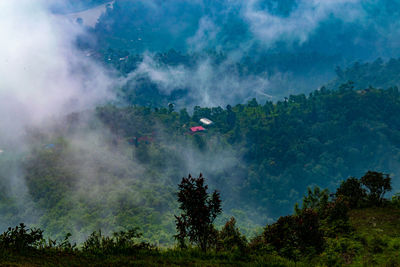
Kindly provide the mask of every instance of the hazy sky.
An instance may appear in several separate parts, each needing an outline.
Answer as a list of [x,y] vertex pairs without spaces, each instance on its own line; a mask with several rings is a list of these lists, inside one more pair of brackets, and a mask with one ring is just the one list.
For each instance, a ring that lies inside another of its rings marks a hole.
[[0,43],[0,101],[0,112],[5,115],[0,117],[0,124],[7,126],[1,128],[0,136],[18,134],[26,124],[39,123],[45,118],[59,114],[64,114],[72,111],[90,107],[109,97],[108,91],[111,81],[105,71],[97,64],[91,61],[75,48],[74,42],[77,35],[82,33],[80,28],[66,20],[61,20],[48,12],[47,5],[50,1],[38,0],[28,0],[10,1],[0,1],[0,35],[3,39]]

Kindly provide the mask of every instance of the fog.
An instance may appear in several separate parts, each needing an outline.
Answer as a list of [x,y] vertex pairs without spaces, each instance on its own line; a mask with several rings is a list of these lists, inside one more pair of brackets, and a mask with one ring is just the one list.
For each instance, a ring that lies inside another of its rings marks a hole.
[[8,114],[1,117],[2,130],[7,133],[11,133],[11,137],[17,136],[26,124],[41,124],[45,118],[92,107],[112,97],[108,90],[113,82],[105,71],[97,64],[82,56],[82,53],[75,48],[75,39],[78,34],[82,34],[81,29],[75,25],[51,15],[47,10],[47,1],[22,0],[17,2],[13,1],[4,1],[0,4],[1,20],[0,34],[4,37],[0,45],[1,60],[0,71],[2,78],[0,82],[0,103],[2,114]]
[[[164,232],[151,227],[161,224],[168,231],[174,231],[173,214],[176,210],[174,194],[178,180],[190,173],[196,176],[204,170],[211,188],[223,188],[223,198],[231,208],[238,204],[233,187],[241,182],[240,173],[232,174],[232,180],[218,180],[219,175],[226,178],[234,166],[243,165],[241,151],[236,147],[202,150],[187,140],[168,140],[161,125],[156,126],[162,145],[150,145],[145,149],[128,146],[128,142],[103,124],[95,115],[95,107],[111,102],[126,106],[134,104],[117,98],[118,89],[127,85],[129,90],[136,91],[143,76],[154,84],[161,95],[168,96],[179,90],[185,90],[184,96],[173,101],[177,108],[191,108],[195,106],[215,107],[247,102],[255,97],[261,103],[280,100],[285,96],[313,91],[334,77],[334,67],[354,61],[396,56],[399,51],[398,15],[390,1],[323,0],[263,1],[254,0],[198,1],[128,1],[116,0],[114,9],[109,9],[100,17],[98,25],[86,21],[81,25],[75,21],[82,13],[68,17],[52,11],[55,1],[45,0],[0,1],[0,78],[0,163],[0,182],[10,198],[15,200],[16,214],[0,214],[0,230],[10,225],[9,217],[35,225],[44,225],[61,236],[66,228],[74,234],[74,240],[81,241],[92,231],[101,228],[107,232],[132,226],[142,226],[144,232],[162,236]],[[30,191],[28,184],[31,173],[26,173],[24,164],[33,154],[53,157],[56,174],[39,173],[42,179],[63,178],[72,189],[67,196],[60,187],[60,214],[46,214],[46,208],[40,207],[36,202],[45,201]],[[141,55],[142,59],[130,73],[121,73],[101,57],[91,57],[77,45],[77,37],[94,45],[89,49],[105,51],[110,47]],[[184,63],[166,64],[157,61],[157,52],[164,52],[174,49],[199,57],[192,66]],[[272,219],[269,213],[261,214],[250,210],[242,217],[251,216],[252,223],[263,225]],[[143,219],[127,222],[120,215],[126,212]],[[150,169],[143,155],[160,166],[157,171]],[[115,46],[104,37],[119,36],[121,44]],[[207,50],[223,54],[222,60],[216,61]],[[162,195],[167,204],[159,203],[152,190]],[[240,64],[255,69],[243,73]],[[216,138],[208,141],[211,148],[220,141]],[[77,122],[70,122],[71,113],[78,117]],[[236,213],[231,209],[224,216]],[[383,3],[383,8],[377,13],[378,6]],[[85,226],[87,219],[94,223]]]
[[[32,205],[24,180],[24,173],[20,166],[21,160],[29,151],[32,145],[27,137],[27,130],[34,128],[45,129],[54,121],[60,120],[64,116],[72,112],[90,109],[113,98],[110,89],[117,81],[112,78],[112,74],[105,70],[98,64],[83,56],[81,52],[75,46],[76,37],[83,33],[81,28],[68,21],[52,15],[48,9],[50,1],[22,0],[20,1],[0,1],[0,33],[2,40],[0,47],[0,110],[0,147],[4,152],[0,154],[1,167],[0,174],[2,185],[8,188],[8,194],[18,200],[18,204],[21,214],[14,214],[14,217],[22,219],[26,222],[35,222],[34,217],[42,212]],[[1,225],[5,226],[9,223],[1,221]]]
[[[112,101],[116,98],[114,89],[127,81],[105,66],[87,56],[75,46],[77,37],[85,36],[87,29],[66,17],[54,14],[50,11],[51,1],[23,0],[18,2],[7,1],[0,3],[0,33],[4,40],[0,45],[1,55],[0,73],[2,78],[0,82],[0,110],[3,115],[0,119],[0,150],[0,177],[1,187],[7,191],[5,198],[12,202],[13,214],[9,213],[8,208],[2,210],[0,228],[4,229],[14,223],[24,222],[30,225],[45,226],[49,233],[61,238],[66,229],[72,233],[75,241],[81,242],[93,231],[100,228],[106,233],[123,227],[143,225],[144,221],[118,222],[118,214],[123,213],[124,203],[147,219],[154,211],[138,208],[145,203],[151,203],[152,197],[147,192],[166,183],[165,194],[172,197],[171,182],[164,177],[154,177],[158,182],[144,180],[152,170],[146,169],[146,164],[140,163],[132,153],[125,140],[121,140],[96,118],[94,112],[95,107]],[[224,171],[236,163],[234,153],[226,151],[216,151],[211,154],[198,153],[198,149],[188,143],[184,146],[170,143],[164,145],[177,155],[182,172],[176,174],[175,182],[182,176],[189,173],[198,174],[206,164],[211,172]],[[146,72],[167,91],[178,83],[187,86],[188,74],[180,75],[180,69],[165,71],[151,70],[151,60],[149,56],[136,73]],[[43,184],[61,179],[72,189],[67,192],[63,186],[53,188],[59,203],[43,202],[41,193],[29,190],[32,176],[41,179]],[[173,229],[174,202],[170,201],[168,215],[153,216],[157,222],[163,219],[169,228]],[[55,171],[50,175],[33,161],[29,163],[32,158],[49,157],[45,167]],[[202,83],[207,62],[204,67],[194,71],[198,77],[195,83]],[[53,205],[63,203],[58,217],[48,213]],[[91,216],[93,224],[85,225],[81,218]],[[144,226],[144,231],[153,235],[163,235]],[[107,223],[97,223],[102,218],[109,218]],[[170,168],[166,166],[164,171],[168,172]],[[117,145],[111,145],[117,139]],[[213,102],[202,102],[209,105]],[[154,204],[145,204],[150,207]]]
[[[326,1],[314,0],[310,1],[294,0],[281,1],[269,0],[253,0],[247,1],[235,0],[213,1],[202,0],[196,1],[175,0],[165,1],[120,1],[115,1],[114,8],[107,11],[100,19],[94,30],[94,35],[101,47],[105,46],[135,54],[146,54],[145,59],[138,69],[130,75],[130,82],[135,77],[143,77],[144,72],[148,70],[148,76],[156,83],[161,94],[168,95],[174,91],[184,88],[188,91],[187,97],[176,101],[188,106],[203,105],[224,106],[231,104],[244,103],[255,96],[262,102],[269,99],[278,100],[291,94],[303,93],[307,94],[334,79],[336,66],[344,67],[355,61],[373,60],[379,57],[385,58],[396,57],[400,51],[397,46],[400,36],[397,29],[399,15],[395,10],[400,6],[392,1],[366,1],[352,0]],[[223,53],[227,59],[217,64],[212,65],[206,56],[190,69],[185,66],[165,66],[150,60],[155,52],[167,52],[171,48],[186,54],[199,53],[210,50]],[[257,70],[241,76],[236,72],[231,71],[232,65],[244,63]],[[121,39],[120,43],[111,42],[114,35]],[[230,88],[228,93],[227,84]]]

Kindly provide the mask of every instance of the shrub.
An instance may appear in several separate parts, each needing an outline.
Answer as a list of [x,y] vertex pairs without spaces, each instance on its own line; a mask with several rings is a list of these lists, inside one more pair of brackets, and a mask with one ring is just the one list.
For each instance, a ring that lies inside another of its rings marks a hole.
[[313,190],[309,187],[307,188],[308,192],[309,193],[305,196],[303,198],[302,208],[300,209],[296,203],[295,210],[295,214],[299,214],[303,211],[308,209],[312,209],[318,212],[325,210],[329,202],[329,193],[328,189],[321,190],[318,186],[314,186]]
[[47,242],[44,239],[40,244],[40,248],[43,249],[53,249],[61,251],[70,252],[76,249],[76,243],[72,244],[71,244],[69,239],[72,235],[69,233],[67,233],[65,237],[61,242],[57,242],[57,240],[52,240],[50,237]]
[[386,241],[381,238],[377,236],[374,236],[370,243],[371,251],[375,254],[382,253],[384,250],[388,245]]
[[361,206],[364,201],[366,197],[366,193],[364,187],[363,189],[359,179],[352,177],[342,182],[340,186],[337,190],[335,194],[336,198],[342,197],[343,198],[348,201],[350,209],[351,208],[357,208],[361,207]]
[[128,254],[136,252],[140,250],[149,249],[153,248],[150,244],[142,242],[138,244],[134,239],[139,238],[143,235],[138,232],[138,228],[134,228],[127,231],[122,231],[113,233],[112,237],[103,236],[100,230],[93,232],[83,244],[83,251],[85,251],[94,254]]
[[238,250],[242,252],[246,249],[247,245],[247,241],[245,236],[241,234],[239,230],[236,226],[236,221],[234,217],[232,217],[225,225],[219,233],[218,235],[218,239],[217,250],[224,251],[231,251]]
[[361,243],[356,241],[350,238],[337,237],[339,238],[335,238],[327,239],[325,251],[321,255],[320,259],[321,263],[324,263],[323,266],[340,266],[347,265],[351,264],[356,256],[362,249]]
[[34,228],[32,229],[26,228],[25,224],[22,223],[14,228],[10,228],[2,234],[0,236],[0,248],[7,249],[12,249],[20,252],[29,249],[33,248],[37,248],[39,244],[43,241],[43,230]]
[[311,209],[307,209],[302,211],[299,215],[280,217],[277,222],[271,225],[267,226],[263,234],[263,239],[265,243],[274,247],[280,255],[291,259],[298,260],[301,255],[310,255],[321,252],[324,244],[323,233],[320,229],[320,222],[318,213]]
[[323,227],[322,228],[327,236],[335,237],[339,234],[347,233],[351,232],[352,229],[349,222],[349,215],[348,217],[349,206],[348,202],[340,195],[335,201],[328,203],[327,207],[322,213],[321,211],[320,217],[322,220]]
[[383,201],[383,198],[386,192],[388,192],[392,190],[391,183],[391,177],[387,174],[380,173],[378,172],[369,171],[361,178],[361,182],[368,190],[368,199],[372,205],[381,205]]
[[391,200],[392,205],[398,208],[400,208],[400,193],[396,193],[393,197],[392,195],[392,202]]

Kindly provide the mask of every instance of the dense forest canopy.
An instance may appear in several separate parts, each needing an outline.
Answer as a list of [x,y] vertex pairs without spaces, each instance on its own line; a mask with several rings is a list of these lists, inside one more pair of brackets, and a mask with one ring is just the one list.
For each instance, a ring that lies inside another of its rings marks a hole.
[[[250,41],[259,49],[269,49],[279,51],[288,50],[306,52],[316,52],[331,55],[339,54],[352,59],[367,58],[393,55],[395,47],[390,47],[390,43],[396,41],[396,36],[381,35],[380,30],[390,31],[390,27],[398,16],[399,3],[387,0],[377,1],[353,1],[325,2],[313,1],[309,2],[289,0],[282,1],[272,0],[248,1],[192,1],[178,0],[160,1],[156,0],[148,1],[135,1],[117,0],[113,8],[101,17],[95,31],[108,46],[138,52],[148,50],[157,52],[172,49],[184,51],[199,47],[203,49],[213,49],[217,47],[224,50],[237,49],[240,45]],[[314,18],[302,22],[313,9],[319,12]],[[243,50],[253,55],[260,51],[253,50],[254,46],[251,46],[252,50]],[[284,40],[273,46],[264,45],[269,43]],[[271,23],[273,26],[263,28],[264,24]],[[384,49],[374,50],[379,45]],[[373,42],[377,39],[386,43]],[[287,44],[293,41],[293,46]],[[349,10],[340,10],[345,7]],[[280,24],[283,26],[274,28]],[[358,38],[362,39],[356,42]]]
[[346,82],[351,81],[353,82],[353,86],[357,89],[365,89],[371,87],[383,88],[387,88],[400,85],[399,77],[399,71],[400,63],[399,59],[392,58],[386,62],[380,58],[372,62],[356,62],[350,66],[344,69],[337,67],[336,72],[337,77],[331,82],[326,86],[329,88],[335,88]]
[[[289,215],[307,192],[327,197],[328,191],[309,191],[307,187],[318,186],[333,191],[348,177],[362,177],[369,169],[390,175],[392,192],[399,192],[400,128],[399,62],[398,27],[400,4],[389,0],[343,0],[339,1],[273,0],[181,0],[47,1],[21,0],[20,7],[10,1],[0,2],[0,32],[5,40],[0,46],[0,75],[0,126],[0,231],[22,222],[45,229],[45,234],[59,239],[71,232],[71,239],[80,243],[114,233],[126,234],[139,238],[134,229],[139,226],[143,234],[140,239],[161,246],[173,246],[176,232],[175,217],[179,208],[176,196],[178,183],[189,174],[205,176],[211,192],[219,189],[223,213],[215,220],[216,228],[236,232],[236,222],[245,236],[265,238],[259,242],[273,243],[269,238],[287,223],[295,225],[306,217],[316,224],[317,212],[297,207],[298,214]],[[105,8],[94,27],[86,25],[83,18],[70,19],[67,15],[90,11],[99,7]],[[331,201],[330,207],[334,213],[344,203]],[[287,256],[278,243],[279,254]],[[357,193],[366,198],[361,188]],[[239,232],[237,237],[245,243]],[[273,226],[262,229],[267,223]]]
[[379,57],[385,60],[398,57],[399,52],[396,44],[399,38],[397,31],[390,31],[397,26],[399,5],[394,1],[342,1],[336,2],[314,1],[281,1],[271,0],[237,1],[189,1],[181,0],[159,1],[130,1],[118,0],[100,17],[96,27],[88,29],[89,34],[79,39],[79,45],[93,57],[112,65],[129,78],[124,88],[130,100],[142,105],[165,105],[170,102],[179,102],[181,107],[210,106],[244,103],[254,97],[263,102],[267,100],[277,101],[291,94],[309,93],[335,78],[335,68],[339,66],[344,69],[355,61],[372,61]]
[[[146,238],[167,243],[173,230],[174,189],[180,178],[190,172],[203,172],[212,187],[220,190],[226,216],[235,215],[244,229],[248,230],[291,212],[294,203],[299,201],[308,186],[317,185],[333,189],[344,179],[351,176],[359,176],[371,169],[394,174],[398,173],[400,126],[397,114],[400,110],[400,97],[397,88],[355,90],[349,82],[336,90],[321,89],[309,95],[293,95],[283,101],[260,104],[254,99],[247,103],[233,106],[209,108],[195,107],[191,115],[184,109],[175,111],[172,106],[164,108],[106,106],[97,108],[95,117],[77,113],[69,116],[62,122],[56,122],[52,132],[32,132],[34,148],[28,157],[24,159],[27,186],[33,201],[43,212],[38,222],[52,234],[71,232],[76,235],[87,234],[94,227],[111,230],[141,224]],[[19,221],[12,208],[13,198],[4,198],[2,210],[10,215],[6,221]],[[200,118],[208,118],[214,123],[204,132],[190,134],[190,128],[199,125]],[[400,185],[394,179],[393,185],[396,190]],[[66,222],[72,220],[75,224],[66,227]],[[3,184],[4,195],[8,188]],[[91,132],[89,137],[82,132]]]

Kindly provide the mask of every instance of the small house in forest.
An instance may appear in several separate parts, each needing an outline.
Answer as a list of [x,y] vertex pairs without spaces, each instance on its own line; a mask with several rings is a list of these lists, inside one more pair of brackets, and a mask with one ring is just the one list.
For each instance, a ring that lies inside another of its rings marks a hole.
[[190,129],[190,133],[194,134],[195,133],[200,132],[204,132],[206,129],[204,127],[200,126],[194,126],[196,127],[191,127]]
[[210,120],[206,118],[201,118],[200,121],[203,125],[207,125],[207,126],[212,124],[214,123]]

